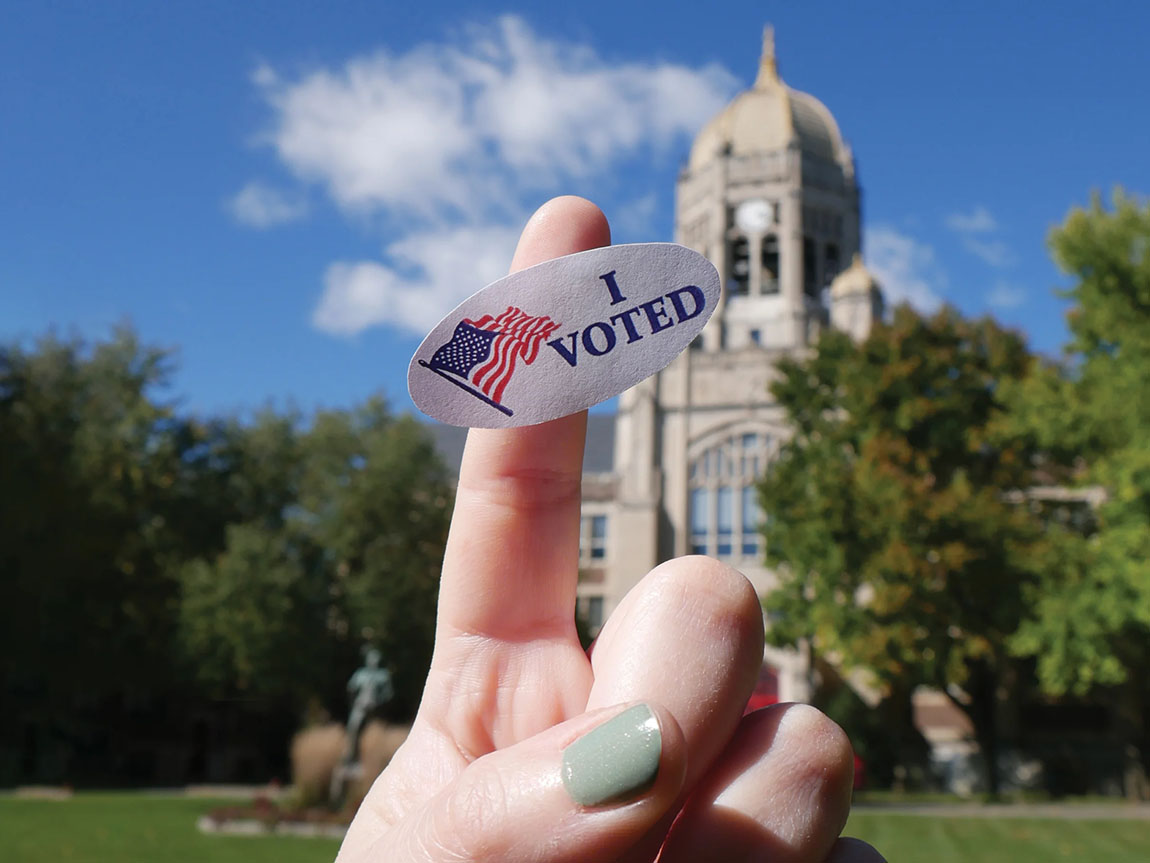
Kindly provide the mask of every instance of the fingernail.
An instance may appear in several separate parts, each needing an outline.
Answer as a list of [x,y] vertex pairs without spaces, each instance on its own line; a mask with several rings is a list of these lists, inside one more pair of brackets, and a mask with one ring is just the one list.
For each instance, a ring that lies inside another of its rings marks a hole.
[[622,801],[636,796],[653,785],[658,769],[661,753],[661,734],[656,717],[647,705],[637,705],[599,726],[568,746],[563,753],[562,779],[569,794],[578,805],[593,806]]

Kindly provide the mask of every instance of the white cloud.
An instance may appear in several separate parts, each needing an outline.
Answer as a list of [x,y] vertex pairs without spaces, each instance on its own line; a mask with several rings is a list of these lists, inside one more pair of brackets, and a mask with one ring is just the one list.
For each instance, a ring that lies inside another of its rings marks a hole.
[[1014,254],[1004,241],[998,240],[981,240],[974,237],[964,237],[963,242],[964,247],[970,252],[990,266],[999,269],[1011,266],[1015,260]]
[[886,299],[891,305],[906,301],[923,313],[931,313],[942,304],[941,295],[946,287],[947,279],[937,263],[932,247],[890,226],[878,225],[868,229],[865,238],[866,261],[882,288]]
[[337,70],[321,69],[291,81],[263,66],[252,77],[274,111],[274,120],[265,137],[284,164],[302,179],[321,184],[339,205],[352,211],[377,210],[428,217],[476,217],[515,210],[525,193],[552,188],[562,181],[606,171],[620,159],[648,150],[658,150],[693,132],[725,103],[737,81],[715,64],[699,69],[668,63],[607,63],[586,47],[540,38],[521,18],[507,16],[488,26],[471,27],[457,43],[423,45],[400,55],[384,51],[351,60]]
[[400,205],[426,212],[437,206],[465,204],[473,183],[458,183],[459,175],[481,166],[463,164],[478,151],[478,141],[463,115],[462,82],[455,81],[432,60],[416,55],[394,59],[383,54],[351,61],[340,72],[317,71],[298,81],[283,82],[277,75],[263,90],[276,112],[276,125],[268,136],[281,161],[301,179],[321,183],[336,202],[346,208],[368,208]]
[[[666,62],[608,62],[587,46],[539,36],[523,19],[508,15],[490,23],[464,28],[456,38],[399,52],[384,50],[350,59],[338,68],[319,68],[295,76],[261,63],[250,78],[271,109],[271,120],[259,139],[301,183],[318,185],[345,214],[388,229],[382,260],[332,263],[326,270],[322,295],[312,317],[313,325],[326,332],[350,336],[376,324],[423,332],[462,299],[505,272],[521,225],[530,211],[549,195],[611,176],[628,160],[656,158],[688,140],[732,96],[738,81],[718,64],[697,68]],[[647,231],[656,201],[652,194],[622,207],[620,228]]]
[[1014,254],[1005,242],[995,237],[999,230],[998,222],[984,205],[976,205],[970,213],[953,213],[946,217],[945,223],[948,228],[958,235],[964,248],[988,265],[997,269],[1009,267],[1015,262]]
[[385,251],[392,265],[367,260],[355,263],[335,262],[328,267],[324,277],[324,292],[311,318],[317,329],[335,335],[354,335],[371,326],[389,324],[421,332],[429,330],[445,313],[486,284],[506,274],[518,237],[518,228],[461,226],[455,228],[427,230],[411,234],[392,244]]
[[992,308],[1001,310],[1017,308],[1026,302],[1027,294],[1025,290],[1019,286],[1000,281],[986,296],[986,303]]
[[284,192],[257,181],[248,182],[234,197],[227,202],[227,206],[234,218],[242,224],[261,229],[302,219],[307,213],[306,201],[302,197]]
[[251,75],[251,80],[253,84],[262,87],[266,87],[273,86],[278,83],[278,76],[274,69],[266,63],[260,63],[253,71]]
[[954,213],[947,216],[945,222],[948,228],[960,234],[988,233],[997,230],[997,221],[985,206],[978,205],[968,214]]

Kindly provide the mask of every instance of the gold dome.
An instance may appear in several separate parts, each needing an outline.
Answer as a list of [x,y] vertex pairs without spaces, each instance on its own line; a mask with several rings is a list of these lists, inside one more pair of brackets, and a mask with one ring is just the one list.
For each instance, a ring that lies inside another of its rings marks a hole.
[[871,272],[864,265],[860,254],[856,252],[849,267],[838,274],[832,281],[830,288],[832,299],[857,294],[869,294],[880,290],[877,281]]
[[764,31],[763,48],[759,71],[754,86],[740,94],[701,130],[692,147],[688,163],[690,171],[696,170],[724,151],[737,156],[787,149],[794,141],[803,152],[837,163],[850,170],[851,154],[830,111],[817,98],[787,86],[778,75],[774,51],[773,29],[768,26]]

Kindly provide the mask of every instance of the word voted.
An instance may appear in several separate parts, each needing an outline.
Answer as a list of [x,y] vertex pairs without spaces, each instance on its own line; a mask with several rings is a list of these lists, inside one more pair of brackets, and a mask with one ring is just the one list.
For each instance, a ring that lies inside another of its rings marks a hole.
[[[578,367],[580,343],[585,353],[595,357],[603,356],[614,350],[619,341],[618,325],[622,325],[622,334],[626,335],[626,345],[641,340],[646,335],[654,335],[696,317],[702,313],[706,304],[704,292],[697,286],[687,285],[645,303],[641,303],[609,317],[607,321],[594,322],[561,338],[546,342],[572,367]],[[615,270],[599,276],[604,282],[611,296],[611,307],[627,301],[615,279]]]

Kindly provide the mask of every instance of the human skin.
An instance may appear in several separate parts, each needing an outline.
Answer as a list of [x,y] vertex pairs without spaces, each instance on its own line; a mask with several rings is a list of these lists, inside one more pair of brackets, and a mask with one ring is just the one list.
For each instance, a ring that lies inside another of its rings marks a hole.
[[[762,659],[763,627],[759,601],[744,575],[704,556],[681,558],[661,565],[643,578],[612,614],[590,652],[581,649],[574,623],[585,411],[541,425],[503,430],[469,431],[442,572],[434,654],[420,707],[409,737],[366,796],[342,846],[336,863],[496,863],[771,861],[874,863],[884,859],[867,844],[838,838],[850,808],[852,749],[840,728],[807,705],[779,705],[742,717]],[[605,783],[624,782],[620,799],[587,805],[603,783],[572,783],[566,762],[597,743],[567,748],[623,714],[645,719],[657,742],[657,771],[649,783],[607,775]],[[587,200],[564,196],[543,206],[526,225],[510,269],[514,271],[562,255],[610,244],[605,216]]]

